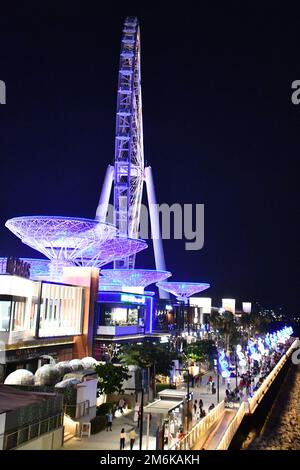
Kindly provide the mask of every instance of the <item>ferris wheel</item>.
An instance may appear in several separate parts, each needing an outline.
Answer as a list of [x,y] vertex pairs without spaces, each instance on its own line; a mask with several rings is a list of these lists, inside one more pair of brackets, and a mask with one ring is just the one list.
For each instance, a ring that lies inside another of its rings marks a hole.
[[[141,84],[141,63],[140,29],[137,17],[127,17],[124,23],[122,32],[118,79],[116,123],[114,165],[108,165],[97,209],[96,218],[104,222],[107,217],[108,208],[112,185],[114,185],[114,224],[118,230],[118,236],[122,237],[138,238],[140,221],[143,186],[146,182],[147,194],[156,269],[165,271],[166,269],[159,224],[159,217],[157,209],[155,191],[151,166],[145,167],[144,162],[143,130]],[[135,254],[123,259],[114,261],[114,269],[135,269]],[[164,298],[166,293],[161,291]]]
[[[137,18],[128,17],[125,21],[122,34],[118,81],[116,126],[114,168],[114,223],[119,231],[120,235],[136,238],[138,234],[144,177],[144,161],[143,138],[140,56],[140,31]],[[116,261],[115,267],[134,268],[135,258],[134,255],[124,260]]]

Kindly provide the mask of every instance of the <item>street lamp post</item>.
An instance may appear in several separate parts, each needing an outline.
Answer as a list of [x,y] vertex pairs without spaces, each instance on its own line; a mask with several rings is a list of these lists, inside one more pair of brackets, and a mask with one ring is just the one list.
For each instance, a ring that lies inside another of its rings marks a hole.
[[144,409],[143,411],[144,405],[144,389],[142,384],[142,386],[141,393],[142,391],[141,400],[141,411],[140,424],[140,428],[139,445],[139,450],[142,450],[142,446],[143,432],[143,425]]
[[236,383],[236,390],[238,386],[238,369],[237,354],[235,349],[235,367]]
[[187,372],[187,411],[187,430],[189,431],[189,410],[190,392],[190,385],[189,387],[190,381],[190,377],[189,370],[188,368],[184,369],[185,368],[181,368],[179,369],[175,369],[175,371],[178,371]]
[[144,405],[144,391],[143,382],[141,388],[128,388],[125,390],[133,390],[136,392],[141,392],[141,411],[140,420],[139,439],[139,450],[142,450],[143,431],[143,427],[144,409],[143,411]]

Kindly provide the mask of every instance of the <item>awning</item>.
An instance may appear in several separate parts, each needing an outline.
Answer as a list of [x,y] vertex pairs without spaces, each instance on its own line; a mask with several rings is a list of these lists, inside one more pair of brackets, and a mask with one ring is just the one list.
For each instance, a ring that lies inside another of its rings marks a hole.
[[150,404],[145,407],[144,408],[144,413],[149,414],[149,413],[154,414],[159,414],[166,415],[176,408],[183,404],[183,400],[163,400],[159,399]]

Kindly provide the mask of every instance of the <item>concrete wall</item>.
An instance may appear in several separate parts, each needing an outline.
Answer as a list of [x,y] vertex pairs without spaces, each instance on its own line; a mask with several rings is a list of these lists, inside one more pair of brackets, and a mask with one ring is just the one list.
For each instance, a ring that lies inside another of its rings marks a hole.
[[56,450],[62,447],[63,443],[63,432],[65,428],[61,427],[49,433],[44,434],[38,438],[29,441],[19,446],[16,450]]
[[90,404],[90,408],[96,406],[97,398],[97,379],[93,379],[91,380],[87,380],[82,383],[77,385],[77,404],[81,403],[87,400],[89,400]]
[[3,437],[5,430],[6,417],[6,413],[1,413],[0,416],[0,450],[4,449],[3,448],[4,439]]

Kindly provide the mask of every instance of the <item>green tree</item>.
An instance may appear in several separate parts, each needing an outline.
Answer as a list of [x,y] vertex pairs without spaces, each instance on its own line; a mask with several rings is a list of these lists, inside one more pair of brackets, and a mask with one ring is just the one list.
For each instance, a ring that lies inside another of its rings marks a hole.
[[129,365],[135,365],[144,368],[151,368],[155,369],[155,374],[169,375],[170,370],[172,366],[172,360],[176,358],[176,354],[169,351],[168,345],[156,344],[150,341],[146,341],[141,344],[129,344],[123,345],[119,357],[120,362]]
[[228,311],[222,312],[224,313],[214,312],[211,316],[211,324],[217,332],[216,336],[219,347],[220,343],[228,353],[232,350],[232,347],[240,342],[241,338],[241,334],[239,330],[233,314]]
[[185,354],[188,360],[194,362],[194,363],[207,361],[211,367],[213,364],[213,360],[217,353],[217,349],[213,340],[207,339],[209,340],[200,340],[195,342],[188,345],[185,351]]
[[111,363],[105,364],[99,364],[95,366],[95,370],[98,376],[98,394],[112,394],[116,392],[119,394],[123,393],[124,391],[122,387],[124,381],[129,379],[131,377],[128,373],[128,368],[122,365],[116,366]]

